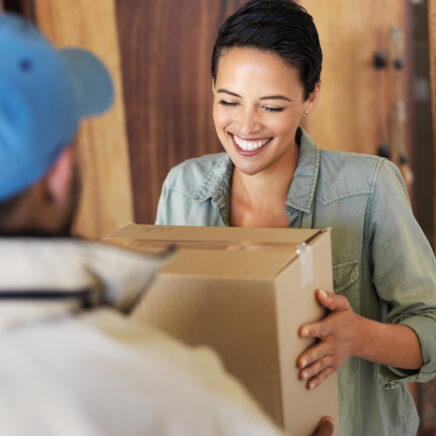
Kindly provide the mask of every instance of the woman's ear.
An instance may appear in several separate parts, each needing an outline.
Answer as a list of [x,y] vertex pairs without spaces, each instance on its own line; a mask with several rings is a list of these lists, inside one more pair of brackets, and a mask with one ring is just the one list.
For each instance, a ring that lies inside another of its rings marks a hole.
[[73,168],[74,164],[73,160],[73,152],[71,147],[66,147],[61,153],[56,162],[44,178],[46,189],[52,199],[57,203],[64,203],[69,197],[73,175]]
[[311,92],[307,101],[307,105],[306,109],[309,113],[313,111],[317,105],[320,97],[321,86],[321,82],[317,82],[313,91]]

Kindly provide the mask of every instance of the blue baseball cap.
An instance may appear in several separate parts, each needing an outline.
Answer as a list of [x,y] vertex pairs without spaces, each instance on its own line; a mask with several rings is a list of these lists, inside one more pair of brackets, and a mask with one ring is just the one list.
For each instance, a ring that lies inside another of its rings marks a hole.
[[82,49],[72,48],[56,50],[39,32],[33,25],[16,16],[8,14],[0,14],[0,203],[20,193],[43,177],[54,164],[63,149],[71,143],[75,137],[81,120],[85,117],[100,114],[111,107],[113,99],[113,88],[110,76],[103,64],[92,54]]

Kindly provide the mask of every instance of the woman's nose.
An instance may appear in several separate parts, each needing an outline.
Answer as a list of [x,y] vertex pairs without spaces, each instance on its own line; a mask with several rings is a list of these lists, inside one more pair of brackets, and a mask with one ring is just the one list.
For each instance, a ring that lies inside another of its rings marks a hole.
[[257,132],[260,128],[261,124],[255,111],[250,109],[241,109],[238,115],[237,120],[237,128],[241,134],[248,135]]

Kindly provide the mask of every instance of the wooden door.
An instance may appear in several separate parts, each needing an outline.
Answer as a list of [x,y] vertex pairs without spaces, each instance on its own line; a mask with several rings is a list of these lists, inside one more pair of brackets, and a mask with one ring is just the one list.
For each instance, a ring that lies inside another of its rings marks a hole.
[[89,119],[82,123],[77,140],[83,184],[79,212],[75,232],[81,235],[93,239],[99,239],[132,221],[134,217],[127,135],[125,125],[124,104],[115,5],[113,0],[98,0],[90,2],[86,0],[65,1],[61,0],[35,0],[35,17],[40,30],[59,46],[78,46],[93,52],[104,61],[112,76],[115,89],[115,105],[108,113],[94,119]]
[[436,251],[436,4],[435,0],[429,0],[428,3],[429,17],[430,49],[430,62],[431,84],[432,117],[433,135],[433,203],[434,211],[433,209],[434,225],[434,247]]
[[[320,147],[355,152],[377,154],[379,144],[389,142],[389,127],[390,95],[392,88],[390,73],[390,28],[395,27],[405,31],[407,41],[410,31],[408,21],[408,0],[380,0],[372,1],[350,0],[299,0],[314,18],[319,34],[324,56],[320,101],[316,110],[307,118],[306,127]],[[374,54],[381,51],[387,54],[386,68],[376,69],[374,65]],[[409,64],[406,59],[404,76],[409,77]],[[407,95],[407,81],[403,81],[404,94]]]
[[169,169],[181,161],[208,153],[221,151],[212,120],[212,81],[210,73],[210,55],[218,29],[226,16],[234,11],[242,4],[243,0],[191,0],[187,1],[173,0],[130,0],[127,7],[125,0],[117,0],[117,17],[122,60],[127,129],[129,141],[136,221],[143,223],[153,223],[162,182]]

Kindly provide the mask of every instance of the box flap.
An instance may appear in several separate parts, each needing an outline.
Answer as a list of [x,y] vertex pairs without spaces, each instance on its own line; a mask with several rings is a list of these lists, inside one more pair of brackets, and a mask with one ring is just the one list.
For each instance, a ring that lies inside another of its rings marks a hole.
[[170,247],[176,247],[180,254],[162,270],[169,274],[192,275],[207,277],[222,277],[244,279],[272,279],[297,257],[298,247],[304,242],[308,243],[323,231],[312,229],[305,229],[265,228],[212,227],[190,226],[167,226],[141,225],[132,223],[105,238],[105,242],[149,253],[164,251]]
[[[123,238],[136,240],[138,245],[153,247],[161,247],[173,244],[181,248],[198,248],[229,249],[229,247],[241,247],[248,250],[259,250],[263,248],[284,249],[291,246],[295,246],[310,239],[321,231],[316,229],[295,229],[291,232],[284,228],[263,228],[218,227],[184,226],[166,226],[144,225],[132,223],[110,235],[106,239],[114,239]],[[138,242],[143,240],[147,242],[144,244]]]
[[189,249],[180,249],[175,257],[160,272],[172,274],[178,274],[182,276],[193,275],[200,277],[210,277],[234,279],[262,280],[271,280],[291,262],[297,257],[295,250],[263,250],[259,252],[251,251],[236,251],[200,249],[199,250]]

